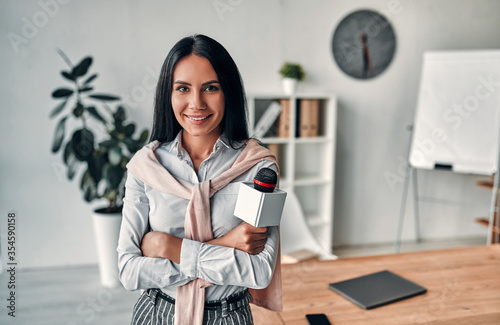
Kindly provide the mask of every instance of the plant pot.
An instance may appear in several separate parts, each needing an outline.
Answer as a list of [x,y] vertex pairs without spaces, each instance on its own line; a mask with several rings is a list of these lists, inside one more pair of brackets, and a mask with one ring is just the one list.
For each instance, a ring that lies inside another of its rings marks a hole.
[[282,80],[283,90],[286,95],[292,95],[296,93],[297,91],[298,86],[298,82],[296,79],[290,78],[285,78]]
[[95,239],[98,258],[101,284],[105,287],[114,288],[121,286],[118,275],[118,255],[117,251],[118,241],[121,224],[122,216],[121,212],[111,213],[104,213],[105,209],[101,209],[93,211],[93,222]]

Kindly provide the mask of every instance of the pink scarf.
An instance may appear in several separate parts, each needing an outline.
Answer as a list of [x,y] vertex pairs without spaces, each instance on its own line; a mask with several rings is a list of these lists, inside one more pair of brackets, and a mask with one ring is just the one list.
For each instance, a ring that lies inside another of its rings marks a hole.
[[[250,169],[260,161],[267,160],[276,164],[276,160],[270,151],[259,145],[256,140],[250,139],[240,155],[230,168],[213,180],[208,180],[194,185],[184,181],[174,178],[159,162],[154,151],[162,144],[156,140],[150,143],[137,152],[127,165],[128,170],[146,184],[157,190],[184,198],[189,200],[185,220],[185,238],[201,242],[205,242],[213,239],[210,211],[210,197],[237,177]],[[205,299],[205,288],[214,284],[201,279],[196,279],[184,285],[178,287],[175,308],[175,325],[191,325],[202,324]],[[279,249],[274,273],[269,286],[264,289],[249,289],[252,296],[252,303],[277,312],[282,311],[281,267],[280,257]]]

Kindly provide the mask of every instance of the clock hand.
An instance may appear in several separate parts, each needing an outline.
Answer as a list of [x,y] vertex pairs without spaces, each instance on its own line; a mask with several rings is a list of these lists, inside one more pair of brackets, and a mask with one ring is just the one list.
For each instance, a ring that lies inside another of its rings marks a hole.
[[367,36],[363,31],[360,35],[361,40],[362,44],[363,54],[363,74],[365,77],[368,75],[368,71],[371,75],[373,73],[372,64],[369,52],[369,50],[367,42]]

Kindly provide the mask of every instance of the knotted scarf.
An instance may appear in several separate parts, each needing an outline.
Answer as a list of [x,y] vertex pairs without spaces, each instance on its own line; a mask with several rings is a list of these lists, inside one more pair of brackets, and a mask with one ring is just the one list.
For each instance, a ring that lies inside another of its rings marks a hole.
[[[195,184],[174,178],[159,161],[154,151],[162,144],[156,140],[145,146],[136,153],[127,165],[128,170],[146,184],[159,191],[181,197],[189,200],[185,220],[185,238],[201,242],[205,242],[213,239],[210,211],[210,197],[240,175],[244,173],[261,161],[266,160],[276,163],[276,159],[269,150],[259,145],[256,140],[250,139],[241,153],[230,168],[214,179]],[[205,288],[214,284],[198,278],[182,286],[177,287],[175,309],[175,325],[193,325],[202,324],[205,299]],[[279,249],[274,272],[269,286],[264,289],[249,289],[252,296],[252,303],[277,312],[282,311],[282,299],[280,251]]]

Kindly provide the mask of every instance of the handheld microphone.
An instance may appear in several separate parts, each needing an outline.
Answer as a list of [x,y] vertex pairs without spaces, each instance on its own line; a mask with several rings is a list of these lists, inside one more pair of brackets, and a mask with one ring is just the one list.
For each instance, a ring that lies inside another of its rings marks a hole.
[[277,187],[277,174],[273,169],[267,168],[262,168],[257,173],[253,182],[242,182],[239,189],[237,201],[235,206],[234,215],[240,219],[256,227],[262,227],[275,226],[280,224],[282,214],[287,193]]
[[258,191],[266,193],[270,193],[274,191],[276,187],[277,181],[277,173],[273,170],[269,168],[261,168],[256,175],[253,181],[254,183],[254,189],[258,190]]

